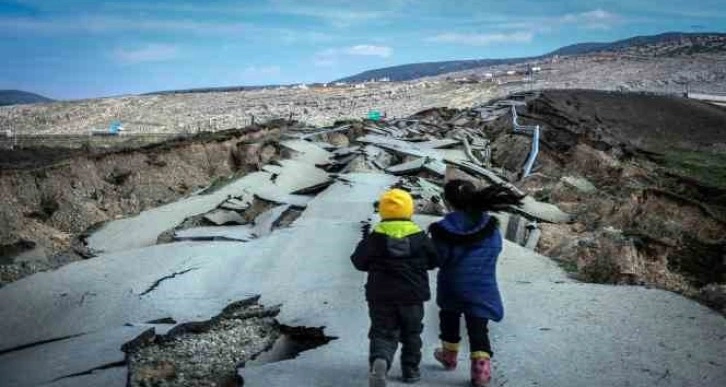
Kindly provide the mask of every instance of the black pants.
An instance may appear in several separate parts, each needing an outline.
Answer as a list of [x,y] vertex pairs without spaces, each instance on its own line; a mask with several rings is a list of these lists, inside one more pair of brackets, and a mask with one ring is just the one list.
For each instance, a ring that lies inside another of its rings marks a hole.
[[459,343],[461,339],[460,334],[460,323],[461,315],[464,314],[470,345],[470,351],[473,352],[483,351],[493,355],[488,334],[488,320],[457,311],[445,310],[441,310],[439,314],[440,320],[440,340],[451,343]]
[[369,334],[370,344],[369,359],[371,363],[378,357],[386,360],[390,369],[399,341],[402,345],[401,356],[401,364],[403,369],[410,369],[417,368],[421,360],[421,351],[422,345],[421,334],[423,330],[422,322],[424,314],[423,304],[405,305],[398,305],[369,303],[369,312],[371,323]]

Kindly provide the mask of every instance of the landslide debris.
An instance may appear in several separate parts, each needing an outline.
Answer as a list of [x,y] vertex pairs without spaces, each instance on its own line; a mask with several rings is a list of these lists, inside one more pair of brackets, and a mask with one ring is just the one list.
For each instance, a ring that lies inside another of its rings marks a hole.
[[[542,125],[541,153],[533,177],[522,180],[521,187],[538,198],[554,204],[576,216],[574,223],[569,225],[542,224],[543,235],[538,247],[540,252],[563,262],[582,279],[595,282],[654,285],[695,297],[720,309],[726,307],[714,293],[726,282],[726,192],[726,152],[726,108],[681,98],[639,94],[555,90],[545,92],[519,110],[523,123]],[[524,152],[515,145],[523,141],[508,133],[510,124],[502,117],[488,128],[495,137],[494,162],[501,162],[511,169]]]

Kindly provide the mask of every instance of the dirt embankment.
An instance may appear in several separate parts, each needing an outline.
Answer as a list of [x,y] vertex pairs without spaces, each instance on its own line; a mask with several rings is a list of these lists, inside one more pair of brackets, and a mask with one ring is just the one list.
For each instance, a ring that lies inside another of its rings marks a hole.
[[234,174],[242,174],[256,169],[266,161],[258,159],[269,152],[258,152],[266,145],[266,141],[275,139],[286,124],[282,122],[273,122],[266,125],[202,135],[189,139],[175,141],[133,149],[108,150],[83,154],[56,149],[39,149],[5,152],[0,177],[0,285],[39,271],[55,268],[68,262],[93,255],[82,246],[83,233],[90,227],[115,218],[134,214],[149,208],[171,202]]
[[[534,175],[524,180],[523,187],[539,199],[554,203],[564,210],[576,214],[576,222],[569,225],[542,225],[543,236],[538,247],[540,252],[559,260],[585,280],[610,283],[651,284],[696,297],[719,308],[726,308],[726,157],[723,145],[726,141],[726,109],[684,99],[648,95],[581,91],[547,91],[520,111],[521,122],[542,125],[541,151]],[[493,160],[512,170],[518,170],[529,149],[529,138],[511,134],[511,117],[505,117],[486,128],[494,137]]]

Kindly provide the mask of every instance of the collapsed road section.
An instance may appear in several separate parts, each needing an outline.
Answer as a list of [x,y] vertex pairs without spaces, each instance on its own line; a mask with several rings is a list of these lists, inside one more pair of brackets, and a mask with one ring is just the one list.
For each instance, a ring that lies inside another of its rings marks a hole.
[[[272,147],[282,156],[268,159],[252,172],[222,182],[168,204],[106,223],[88,233],[84,244],[98,256],[15,281],[0,289],[0,332],[0,371],[9,385],[126,385],[127,378],[138,385],[233,384],[280,386],[299,385],[347,385],[353,380],[365,380],[367,316],[360,273],[355,272],[347,259],[366,226],[377,221],[372,205],[383,190],[395,186],[409,190],[417,200],[415,221],[425,227],[445,212],[440,190],[446,178],[465,178],[480,184],[503,184],[524,197],[523,205],[498,214],[507,239],[500,266],[502,288],[508,307],[508,320],[493,329],[494,343],[501,348],[497,356],[497,385],[547,383],[572,387],[594,379],[593,385],[684,385],[698,373],[701,385],[722,385],[724,319],[708,309],[675,294],[638,287],[609,287],[578,283],[534,249],[569,243],[572,234],[556,232],[581,227],[586,233],[608,225],[591,223],[583,207],[594,190],[606,191],[614,201],[619,193],[603,186],[603,177],[572,167],[588,155],[610,160],[622,149],[609,139],[570,141],[574,136],[542,122],[542,103],[552,96],[524,95],[468,110],[431,109],[405,119],[343,123],[330,128],[290,127]],[[527,124],[542,125],[542,147],[529,177],[522,171],[532,150],[532,137],[513,131],[512,105]],[[428,304],[424,340],[428,354],[436,343],[436,308]],[[441,385],[457,380],[450,374],[430,372],[422,385]],[[632,158],[621,162],[621,174],[640,166]],[[608,275],[621,276],[625,267],[616,260]],[[259,293],[262,306],[244,301]],[[559,200],[567,192],[571,202]],[[71,359],[67,354],[84,353]]]

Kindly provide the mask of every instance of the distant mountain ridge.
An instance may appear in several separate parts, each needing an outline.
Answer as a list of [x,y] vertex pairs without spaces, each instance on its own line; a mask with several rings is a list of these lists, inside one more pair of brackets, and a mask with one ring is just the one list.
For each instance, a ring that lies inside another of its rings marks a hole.
[[51,102],[55,100],[37,94],[24,91],[16,90],[0,90],[0,106],[4,106],[20,104],[27,104],[45,102]]
[[[726,33],[693,33],[669,32],[663,34],[647,36],[638,36],[613,42],[592,42],[569,45],[540,56],[506,59],[486,59],[414,63],[371,70],[337,80],[336,82],[361,82],[376,79],[388,78],[392,81],[403,81],[489,66],[505,64],[516,64],[533,60],[549,58],[554,56],[583,55],[605,52],[615,52],[626,51],[634,48],[655,45],[675,45],[684,41],[690,43],[690,47],[679,47],[680,51],[671,51],[680,53],[701,52],[717,49],[726,51]],[[704,44],[713,39],[720,41],[719,45],[711,47]]]

